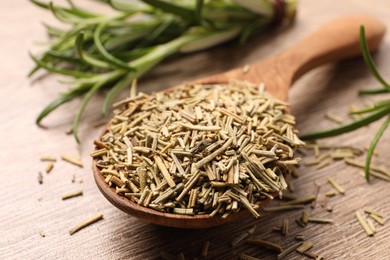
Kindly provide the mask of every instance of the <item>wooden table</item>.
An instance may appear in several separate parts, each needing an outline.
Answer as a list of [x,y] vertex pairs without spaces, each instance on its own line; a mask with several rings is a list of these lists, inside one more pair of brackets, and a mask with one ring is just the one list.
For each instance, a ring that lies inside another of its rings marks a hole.
[[[4,1],[0,10],[1,28],[0,54],[1,116],[1,151],[0,155],[2,166],[0,188],[0,259],[157,259],[161,251],[182,252],[189,260],[199,255],[203,240],[210,240],[209,259],[237,259],[241,252],[264,259],[275,259],[274,254],[254,246],[242,245],[232,249],[229,244],[233,239],[253,226],[258,225],[254,236],[279,243],[286,247],[294,243],[294,234],[302,233],[314,243],[313,251],[322,255],[327,259],[390,259],[390,230],[387,225],[377,226],[378,232],[374,237],[367,237],[354,216],[355,211],[369,206],[382,212],[388,221],[390,214],[390,191],[388,183],[375,179],[368,184],[359,174],[361,170],[349,167],[340,162],[320,170],[312,168],[301,168],[301,177],[293,181],[297,195],[312,194],[315,189],[314,180],[321,184],[321,197],[330,187],[326,180],[330,175],[347,190],[346,195],[328,199],[334,211],[330,213],[318,205],[310,214],[319,217],[333,218],[335,223],[331,225],[312,224],[302,229],[294,223],[301,211],[274,215],[255,220],[250,217],[242,222],[205,230],[181,230],[157,226],[141,222],[113,207],[99,192],[92,177],[90,152],[93,148],[92,141],[101,129],[93,127],[93,123],[99,120],[99,111],[104,95],[94,99],[85,114],[80,130],[83,143],[79,146],[74,143],[73,137],[65,134],[71,123],[72,117],[81,101],[75,101],[51,114],[44,123],[50,128],[44,131],[33,123],[41,108],[67,87],[57,83],[57,77],[49,77],[32,84],[25,76],[33,64],[27,53],[34,40],[45,40],[45,33],[40,21],[54,21],[50,14],[25,2],[13,1]],[[364,1],[340,1],[334,0],[322,1],[300,0],[297,20],[293,26],[259,36],[243,46],[228,46],[172,60],[152,72],[151,76],[140,82],[140,87],[147,92],[158,90],[181,82],[246,64],[284,49],[323,23],[347,13],[366,13],[380,18],[390,29],[390,5],[387,0]],[[324,119],[325,111],[331,111],[347,118],[346,111],[351,102],[361,105],[372,98],[360,98],[355,94],[360,87],[379,87],[361,59],[353,59],[337,64],[327,65],[310,72],[295,84],[290,97],[293,111],[298,119],[298,126],[303,133],[336,125]],[[367,146],[380,123],[376,123],[356,132],[325,141],[330,144],[353,145],[359,147]],[[390,36],[388,33],[379,54],[375,55],[375,61],[386,78],[390,80]],[[99,212],[104,214],[105,219],[71,236],[67,233],[71,227]],[[385,164],[389,168],[389,151],[390,132],[386,132],[378,148],[380,155],[374,162]],[[46,155],[54,155],[59,159],[50,174],[44,173],[43,185],[38,185],[37,176],[47,165],[38,159]],[[82,169],[59,160],[61,154],[80,155],[84,164]],[[272,227],[281,225],[284,218],[289,218],[291,233],[286,237],[271,231]],[[84,190],[84,196],[64,201],[60,200],[62,195],[78,189]],[[286,259],[304,259],[300,255],[293,253]],[[72,175],[76,175],[76,182],[72,183]],[[41,230],[47,237],[38,235]]]

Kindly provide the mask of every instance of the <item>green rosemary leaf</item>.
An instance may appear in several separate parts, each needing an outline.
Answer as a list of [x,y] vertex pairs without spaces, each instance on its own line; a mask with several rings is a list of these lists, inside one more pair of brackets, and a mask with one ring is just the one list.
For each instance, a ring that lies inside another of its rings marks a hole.
[[49,50],[45,53],[47,57],[51,57],[59,60],[60,61],[64,61],[77,64],[81,64],[82,62],[80,59],[71,54],[68,54],[54,50]]
[[184,7],[167,2],[158,0],[141,0],[141,1],[161,10],[164,12],[169,13],[176,15],[180,17],[185,21],[189,22],[190,24],[195,19],[193,11]]
[[382,77],[378,71],[374,63],[369,50],[366,39],[365,34],[365,30],[364,25],[360,25],[360,43],[363,57],[369,69],[376,79],[382,84],[384,88],[390,91],[390,86]]
[[264,26],[268,23],[267,19],[260,19],[260,18],[257,20],[245,27],[240,36],[239,41],[240,44],[244,44],[253,32],[258,29]]
[[169,19],[168,19],[163,22],[142,41],[138,44],[136,45],[135,49],[142,48],[149,45],[155,41],[165,30],[175,21],[171,18]]
[[383,134],[388,127],[390,123],[390,116],[388,116],[385,121],[376,134],[373,139],[367,152],[367,155],[365,165],[365,176],[367,180],[368,181],[369,181],[370,169],[370,167],[372,156],[374,152],[375,148]]
[[[38,66],[43,68],[50,72],[64,75],[76,77],[76,78],[85,77],[85,78],[92,77],[96,76],[98,74],[93,74],[85,72],[69,70],[59,68],[51,65],[37,58],[33,55],[30,52],[29,54],[30,56]],[[31,75],[33,74],[31,73],[30,73]]]
[[42,23],[44,27],[45,27],[47,32],[49,36],[50,37],[54,37],[58,38],[59,37],[65,33],[65,31],[61,29],[56,27],[43,22],[44,23]]
[[[68,9],[69,8],[56,7],[67,13],[71,14],[76,15],[83,18],[92,18],[100,16],[96,14],[85,10],[83,9],[77,8],[73,3],[72,8]],[[50,2],[48,3],[42,1],[36,0],[30,0],[32,3],[42,8],[46,9],[50,9]],[[71,3],[69,0],[68,3]]]
[[121,90],[125,87],[130,85],[131,83],[135,78],[135,77],[134,73],[128,73],[127,76],[117,82],[108,93],[104,101],[102,109],[102,113],[105,117],[108,113],[108,111],[113,99],[119,92]]
[[78,97],[84,94],[88,91],[88,88],[79,88],[64,93],[60,95],[53,101],[44,108],[39,115],[36,120],[36,124],[40,126],[41,121],[49,114],[61,105],[70,101],[77,97]]
[[90,88],[84,97],[84,98],[79,108],[73,121],[72,130],[73,130],[73,134],[78,144],[80,141],[78,134],[78,128],[81,117],[87,105],[95,93],[103,86],[104,86],[104,82],[98,82],[91,88]]
[[369,124],[389,114],[390,112],[390,108],[389,106],[385,106],[378,109],[374,112],[367,116],[361,119],[359,119],[349,124],[323,131],[307,134],[299,137],[303,140],[309,140],[323,138],[330,137],[338,135],[352,131]]
[[53,2],[50,2],[49,4],[49,8],[52,12],[53,15],[59,20],[65,23],[74,24],[80,23],[80,21],[79,19],[75,19],[76,17],[70,13],[65,11],[61,8],[56,8],[58,7],[54,6]]
[[101,33],[104,28],[107,24],[106,22],[101,22],[96,28],[93,35],[94,41],[95,44],[97,49],[104,59],[105,59],[113,65],[114,65],[120,68],[130,71],[134,71],[134,68],[131,67],[126,63],[118,59],[109,53],[104,47],[101,41],[100,36],[101,38]]
[[85,33],[81,32],[77,35],[75,43],[76,51],[80,59],[85,62],[85,63],[95,67],[108,69],[113,67],[108,63],[107,62],[96,59],[84,53],[83,48],[84,43],[83,38],[84,38],[84,34]]
[[195,8],[194,13],[195,18],[198,24],[202,24],[202,13],[204,2],[204,0],[196,0]]
[[363,89],[359,90],[358,94],[361,95],[369,95],[380,94],[389,93],[389,90],[384,88],[379,88],[381,89]]
[[136,11],[141,12],[146,12],[150,11],[150,9],[147,5],[143,3],[138,1],[134,1],[122,0],[123,1],[117,0],[108,0],[107,2],[109,3],[112,8],[119,11],[123,11],[128,12],[128,11],[132,12]]
[[376,110],[381,107],[388,106],[390,106],[390,99],[385,99],[387,100],[383,100],[373,103],[374,104],[370,107],[365,108],[353,111],[352,111],[348,114],[362,114],[372,112]]

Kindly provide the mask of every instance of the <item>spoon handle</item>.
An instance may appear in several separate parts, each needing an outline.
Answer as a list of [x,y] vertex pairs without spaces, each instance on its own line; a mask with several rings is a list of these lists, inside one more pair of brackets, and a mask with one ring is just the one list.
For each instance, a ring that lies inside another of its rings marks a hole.
[[207,77],[196,81],[202,83],[208,83],[225,82],[231,80],[244,80],[256,83],[265,83],[267,89],[276,97],[282,100],[287,100],[289,87],[293,84],[294,81],[306,72],[316,67],[326,63],[339,61],[348,58],[361,55],[359,39],[359,33],[360,25],[365,25],[367,43],[371,52],[377,50],[383,37],[385,32],[385,28],[384,24],[375,18],[364,15],[350,15],[332,21],[324,25],[314,32],[291,47],[274,56],[250,65],[249,71],[245,71],[241,68],[234,69],[223,73]]
[[299,77],[311,69],[326,63],[335,62],[348,58],[361,55],[360,40],[360,25],[364,25],[366,33],[366,38],[370,51],[377,51],[385,32],[385,27],[383,23],[373,17],[362,15],[352,15],[337,19],[323,26],[290,48],[275,57],[277,66],[281,71],[285,71],[287,81],[290,85]]

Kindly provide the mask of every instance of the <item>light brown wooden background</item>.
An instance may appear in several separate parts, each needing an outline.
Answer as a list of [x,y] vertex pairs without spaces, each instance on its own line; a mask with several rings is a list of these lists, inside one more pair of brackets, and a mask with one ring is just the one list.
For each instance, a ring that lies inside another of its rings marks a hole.
[[[76,146],[72,136],[65,135],[79,101],[72,102],[53,113],[44,123],[51,129],[45,131],[35,126],[34,121],[41,108],[67,87],[58,83],[56,77],[49,77],[32,85],[26,74],[33,65],[26,51],[32,48],[34,40],[44,41],[45,33],[40,21],[55,21],[49,13],[36,8],[26,1],[2,1],[0,12],[0,111],[1,115],[0,146],[1,175],[0,188],[0,259],[155,259],[161,251],[175,252],[183,251],[188,260],[199,254],[202,241],[211,240],[209,259],[234,259],[243,252],[265,259],[276,259],[272,254],[254,247],[243,245],[232,250],[229,244],[236,236],[254,225],[259,224],[255,236],[277,242],[287,246],[293,243],[293,234],[285,238],[271,232],[271,227],[279,225],[286,216],[292,222],[300,213],[294,212],[266,217],[256,221],[250,218],[242,222],[206,230],[179,230],[143,223],[120,211],[107,202],[99,192],[92,177],[89,154],[93,147],[92,141],[100,131],[91,125],[99,119],[99,110],[103,96],[94,99],[86,112],[81,128],[82,145]],[[334,213],[328,213],[318,206],[311,214],[335,219],[335,225],[310,225],[304,230],[291,223],[291,234],[302,233],[315,243],[314,250],[329,259],[390,259],[390,231],[389,224],[378,228],[378,233],[372,238],[366,237],[354,216],[354,211],[365,206],[370,206],[384,213],[387,221],[390,215],[390,185],[382,181],[374,180],[369,184],[358,174],[359,170],[337,163],[322,170],[302,169],[302,177],[294,181],[298,195],[313,194],[315,180],[323,184],[322,192],[330,190],[325,177],[331,176],[347,189],[346,195],[330,199],[329,204],[334,207]],[[381,19],[390,29],[390,2],[386,0],[364,1],[344,1],[334,0],[322,1],[300,0],[297,20],[294,26],[258,36],[244,46],[228,46],[168,61],[139,83],[143,91],[150,92],[203,76],[246,64],[273,54],[287,47],[323,23],[341,15],[351,13],[366,13]],[[354,102],[361,105],[363,101],[355,95],[358,88],[378,86],[361,59],[354,59],[340,63],[324,66],[309,73],[295,84],[290,97],[293,110],[298,119],[298,127],[304,132],[326,128],[335,125],[323,119],[325,111],[333,111],[347,118],[345,112],[348,104]],[[58,155],[62,153],[76,155],[80,153],[85,166],[81,169],[61,161],[56,163],[52,173],[44,175],[44,185],[38,185],[37,175],[46,165],[38,160],[41,155]],[[345,144],[365,147],[380,124],[376,123],[354,133],[328,140],[332,144]],[[384,43],[375,59],[385,77],[390,80],[390,34],[386,34]],[[67,231],[81,221],[99,212],[104,214],[104,220],[72,236]],[[390,167],[389,156],[390,132],[386,132],[378,149],[381,155],[374,160]],[[85,196],[61,202],[61,195],[82,188]],[[304,259],[296,254],[291,254],[287,259]],[[71,184],[72,174],[77,176],[77,183]],[[47,234],[43,239],[38,233],[41,229]],[[87,6],[97,6],[87,2]]]

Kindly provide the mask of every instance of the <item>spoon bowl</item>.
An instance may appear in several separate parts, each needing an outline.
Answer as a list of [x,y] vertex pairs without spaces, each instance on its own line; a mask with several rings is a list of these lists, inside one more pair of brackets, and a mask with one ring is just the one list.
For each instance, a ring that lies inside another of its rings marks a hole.
[[[267,92],[282,101],[288,101],[288,90],[295,80],[308,71],[320,65],[360,55],[359,36],[359,26],[364,24],[366,31],[366,38],[370,51],[377,51],[385,32],[385,26],[377,19],[363,15],[351,15],[333,21],[325,25],[290,48],[274,56],[250,65],[249,72],[239,68],[197,80],[193,83],[202,84],[225,83],[231,80],[249,81],[255,83],[265,83]],[[191,216],[160,212],[156,210],[138,205],[127,198],[116,193],[115,188],[110,187],[105,181],[103,175],[97,167],[97,158],[93,162],[93,171],[96,184],[104,196],[115,206],[125,212],[139,219],[156,224],[171,227],[196,229],[213,227],[241,220],[250,215],[247,210],[243,209],[236,213],[232,213],[225,218],[218,216],[211,217],[207,214]],[[267,204],[270,200],[265,200],[258,203],[260,208]],[[164,91],[175,91],[173,88]],[[101,136],[107,132],[106,128]]]

